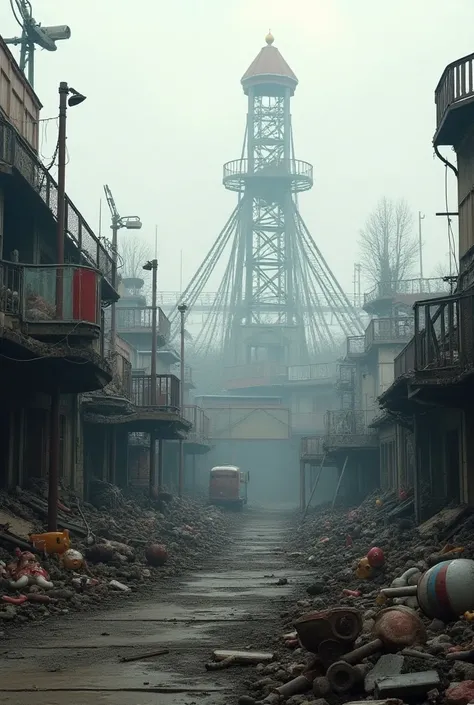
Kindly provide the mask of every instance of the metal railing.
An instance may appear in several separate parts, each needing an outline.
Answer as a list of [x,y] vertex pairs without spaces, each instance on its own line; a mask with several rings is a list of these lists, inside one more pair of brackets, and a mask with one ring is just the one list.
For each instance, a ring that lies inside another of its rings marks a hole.
[[[18,172],[40,198],[56,220],[57,218],[58,195],[57,184],[46,168],[38,159],[35,153],[10,124],[0,117],[0,160],[9,165]],[[112,268],[112,254],[110,244],[98,238],[70,199],[66,195],[65,208],[65,222],[66,236],[78,249],[84,263],[99,270],[107,281],[111,284]]]
[[365,336],[348,336],[347,339],[347,356],[351,357],[355,355],[363,355],[365,351]]
[[[136,332],[151,333],[152,327],[152,307],[137,308],[135,307],[123,307],[117,306],[116,310],[117,322],[117,330],[120,332]],[[157,325],[159,334],[168,340],[170,331],[170,321],[161,308],[157,309]]]
[[265,160],[256,164],[252,170],[249,166],[249,162],[248,158],[243,158],[230,161],[223,165],[223,175],[224,181],[229,177],[244,175],[246,176],[261,175],[267,175],[272,176],[276,175],[301,177],[313,180],[313,166],[309,163],[296,159],[281,159]]
[[[173,375],[160,375],[156,376],[156,403],[153,407],[168,410],[178,411],[180,402],[180,383],[178,378]],[[132,377],[132,401],[136,406],[143,407],[148,407],[152,406],[152,380],[151,375],[144,375],[142,376]]]
[[414,317],[407,317],[382,318],[372,319],[367,328],[365,334],[365,349],[367,350],[375,343],[407,343],[414,334]]
[[210,433],[210,421],[202,408],[196,405],[185,405],[183,412],[184,418],[192,424],[192,429],[188,433],[188,440],[193,440],[204,444],[209,443]]
[[325,453],[323,445],[325,440],[324,436],[313,436],[309,437],[305,437],[301,439],[300,450],[300,456],[304,458],[305,457],[313,456],[314,457],[322,457]]
[[437,369],[453,367],[457,368],[472,366],[474,362],[474,295],[455,295],[417,304],[415,308],[415,355],[414,366],[415,370]]
[[401,376],[412,372],[415,368],[415,340],[413,337],[408,344],[403,349],[394,359],[394,376],[395,380]]
[[440,278],[416,279],[412,279],[396,281],[378,282],[374,288],[368,292],[364,294],[364,304],[370,303],[378,299],[386,298],[390,298],[396,295],[438,294],[450,289],[448,285]]
[[435,98],[437,117],[437,127],[439,128],[450,106],[474,95],[474,54],[470,54],[449,64],[444,71],[435,91]]
[[17,314],[26,322],[35,323],[48,322],[88,323],[97,326],[101,326],[100,303],[100,286],[102,275],[97,270],[79,265],[66,264],[61,266],[55,265],[41,265],[19,264],[2,261],[0,265],[0,309],[5,313]]
[[313,363],[315,364],[288,366],[288,381],[330,380],[335,378],[337,373],[337,367],[336,363]]
[[11,263],[2,261],[0,264],[0,312],[9,314],[20,315],[22,311],[23,281],[21,266]]
[[129,360],[119,353],[117,353],[116,358],[115,367],[116,375],[124,395],[127,399],[131,399],[132,393],[132,365]]
[[339,436],[364,435],[371,432],[368,426],[374,418],[376,413],[374,409],[369,410],[353,409],[347,410],[331,410],[326,412],[325,419],[325,423],[326,437]]

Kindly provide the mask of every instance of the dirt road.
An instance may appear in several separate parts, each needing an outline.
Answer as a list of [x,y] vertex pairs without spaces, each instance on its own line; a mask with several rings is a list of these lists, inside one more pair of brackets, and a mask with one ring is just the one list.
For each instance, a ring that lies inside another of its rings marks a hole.
[[[214,648],[272,648],[273,638],[279,627],[279,614],[297,582],[305,579],[305,572],[297,573],[287,565],[281,550],[287,528],[287,518],[279,513],[248,510],[237,524],[231,545],[224,555],[204,557],[202,569],[179,581],[162,582],[151,588],[148,599],[124,598],[123,607],[113,611],[76,614],[30,627],[17,638],[11,638],[1,645],[0,672],[0,697],[3,705],[112,705],[226,705],[246,690],[237,686],[247,675],[240,669],[206,673],[205,666]],[[162,648],[169,649],[169,654],[122,664],[120,659]],[[279,577],[289,577],[289,586],[277,586]]]

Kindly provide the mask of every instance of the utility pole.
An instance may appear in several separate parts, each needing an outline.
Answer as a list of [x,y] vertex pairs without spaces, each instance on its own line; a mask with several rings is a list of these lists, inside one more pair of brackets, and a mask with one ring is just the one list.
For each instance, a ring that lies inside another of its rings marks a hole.
[[[147,271],[152,271],[152,327],[151,372],[150,380],[151,390],[151,396],[150,400],[151,406],[156,406],[157,400],[157,376],[156,369],[157,347],[157,278],[158,262],[156,258],[143,265],[143,269]],[[156,477],[156,430],[154,427],[150,434],[149,467],[149,488],[150,496],[153,497],[157,494]]]
[[[184,417],[184,389],[185,375],[184,352],[185,326],[185,314],[188,309],[188,307],[184,302],[177,307],[180,315],[180,394],[180,415]],[[181,498],[183,494],[184,474],[184,443],[182,439],[179,440],[179,460],[178,483],[178,493]]]
[[[112,285],[115,292],[118,286],[117,275],[118,245],[118,231],[123,228],[131,230],[141,229],[142,223],[138,216],[120,216],[118,211],[111,191],[108,185],[104,184],[104,190],[109,207],[111,215],[112,243]],[[110,350],[114,372],[116,371],[116,331],[117,327],[116,320],[116,302],[114,301],[111,307],[111,331]]]
[[[420,274],[420,285],[422,288],[423,276],[423,254],[422,231],[422,222],[425,218],[425,213],[424,215],[420,210],[418,215],[419,235],[419,252]],[[421,294],[421,289],[420,292]]]
[[[58,180],[57,199],[56,290],[55,294],[56,312],[56,319],[61,320],[63,315],[63,281],[64,253],[66,202],[65,184],[66,168],[67,110],[68,104],[71,108],[85,101],[85,96],[70,88],[66,82],[60,82],[59,87],[59,116],[58,139]],[[48,530],[52,532],[57,531],[58,497],[58,492],[60,457],[60,389],[56,388],[51,395],[50,422],[50,452],[48,498]]]

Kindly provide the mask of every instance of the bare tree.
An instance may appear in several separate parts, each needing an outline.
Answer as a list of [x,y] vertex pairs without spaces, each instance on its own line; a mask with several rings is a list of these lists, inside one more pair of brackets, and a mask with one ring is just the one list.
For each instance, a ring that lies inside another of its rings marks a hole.
[[140,237],[136,235],[129,235],[126,231],[121,239],[121,243],[119,247],[119,270],[122,277],[131,278],[143,278],[143,265],[152,258],[152,251],[150,246]]
[[434,268],[430,278],[433,278],[439,280],[435,285],[438,291],[443,292],[451,292],[451,286],[449,280],[445,279],[450,276],[450,270],[449,261],[447,260],[444,262],[438,262]]
[[412,273],[417,256],[417,242],[413,234],[413,215],[406,201],[400,200],[395,202],[385,197],[378,202],[375,209],[369,216],[360,234],[360,243],[361,261],[368,278],[375,284],[379,282],[387,282],[397,283]]

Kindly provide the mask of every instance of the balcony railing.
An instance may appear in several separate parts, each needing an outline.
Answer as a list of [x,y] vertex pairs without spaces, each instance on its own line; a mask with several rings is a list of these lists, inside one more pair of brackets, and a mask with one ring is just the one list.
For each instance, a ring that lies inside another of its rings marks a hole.
[[396,379],[401,376],[412,372],[415,368],[415,340],[413,337],[402,351],[394,358],[394,378]]
[[294,192],[306,191],[312,187],[313,181],[313,168],[311,164],[300,160],[285,159],[277,157],[272,159],[267,158],[256,161],[252,168],[247,158],[238,159],[226,163],[223,168],[223,183],[230,191],[242,191],[245,187],[246,181],[250,178],[279,178],[289,181]]
[[349,357],[363,355],[365,351],[365,336],[348,336],[347,339],[347,356]]
[[[139,308],[129,307],[117,307],[116,311],[117,321],[117,331],[127,333],[135,332],[146,333],[151,333],[152,327],[152,307]],[[170,328],[170,321],[160,307],[157,312],[157,323],[158,333],[167,340],[169,338]]]
[[321,381],[333,379],[336,377],[336,363],[314,363],[316,364],[304,365],[288,366],[288,381],[292,382],[301,381]]
[[365,334],[365,349],[368,350],[373,344],[384,343],[407,343],[414,334],[414,317],[398,317],[396,318],[382,318],[372,319],[367,328]]
[[156,402],[152,405],[152,380],[151,375],[144,375],[142,376],[132,377],[132,401],[136,406],[143,407],[151,407],[158,408],[169,411],[178,411],[180,402],[180,386],[179,379],[173,375],[157,375],[156,380]]
[[437,116],[437,127],[439,128],[450,106],[457,103],[474,96],[474,54],[470,54],[454,62],[447,66],[439,82],[435,92],[435,97]]
[[307,437],[301,439],[300,451],[300,455],[302,458],[309,457],[323,457],[325,453],[323,445],[325,440],[324,436],[313,436]]
[[360,447],[373,446],[376,441],[376,436],[373,430],[369,428],[369,424],[372,422],[376,415],[375,409],[367,410],[339,410],[327,411],[325,419],[326,433],[324,443],[324,448],[345,447]]
[[209,443],[210,433],[210,422],[203,409],[196,405],[185,405],[183,413],[184,418],[192,424],[192,429],[188,433],[188,440],[189,440],[204,444]]
[[26,323],[50,323],[54,322],[71,323],[88,323],[100,327],[100,286],[102,275],[96,270],[78,265],[26,265],[0,261],[0,310],[6,313],[19,315]]
[[415,307],[415,320],[416,324],[415,343],[415,357],[414,364],[415,370],[420,370],[450,368],[463,368],[472,367],[474,363],[474,296],[472,295],[452,296],[426,302],[422,302]]
[[132,393],[132,363],[122,355],[119,352],[116,357],[116,375],[124,394],[127,399],[131,399]]
[[326,435],[356,434],[358,435],[368,433],[368,426],[376,415],[374,410],[349,409],[351,410],[331,410],[326,412],[325,421],[325,425]]
[[378,282],[374,288],[368,292],[364,294],[364,305],[368,304],[378,299],[391,298],[396,295],[405,295],[412,296],[420,294],[439,294],[450,289],[448,284],[441,278],[413,279],[396,281]]
[[[38,159],[33,151],[8,122],[0,118],[0,160],[15,169],[38,195],[49,210],[54,218],[57,219],[58,194],[57,185],[47,169]],[[66,195],[65,211],[66,237],[78,248],[83,263],[99,270],[107,281],[111,284],[112,266],[112,260],[111,247],[104,241],[99,240],[71,200]]]

